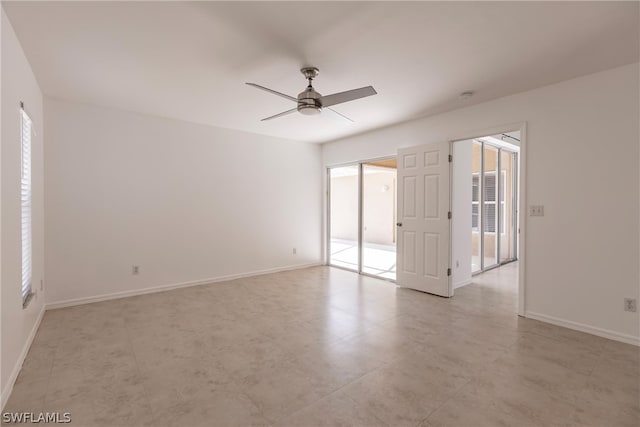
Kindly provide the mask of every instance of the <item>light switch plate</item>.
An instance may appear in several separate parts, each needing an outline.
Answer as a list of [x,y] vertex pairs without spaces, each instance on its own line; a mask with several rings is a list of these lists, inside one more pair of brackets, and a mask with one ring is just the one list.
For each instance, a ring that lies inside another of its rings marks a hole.
[[542,205],[530,205],[529,208],[529,216],[544,216],[544,206]]

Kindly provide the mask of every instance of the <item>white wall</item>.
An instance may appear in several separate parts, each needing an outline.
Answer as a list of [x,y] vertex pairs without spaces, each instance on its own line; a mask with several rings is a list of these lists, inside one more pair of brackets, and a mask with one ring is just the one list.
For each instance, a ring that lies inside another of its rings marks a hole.
[[472,226],[472,211],[471,207],[472,193],[471,181],[472,171],[472,141],[454,142],[453,149],[452,195],[452,244],[452,283],[455,288],[471,283],[472,271],[471,267],[472,251],[472,238],[471,234]]
[[[1,263],[2,267],[1,274],[1,353],[0,382],[2,389],[2,407],[5,404],[34,334],[44,307],[44,293],[40,291],[40,282],[44,277],[43,212],[43,129],[42,94],[26,58],[3,9],[1,15],[2,90],[1,99],[2,106],[1,181]],[[21,292],[21,214],[20,191],[21,159],[20,106],[21,100],[33,121],[35,134],[32,138],[32,145],[33,225],[33,286],[36,294],[27,307],[23,310]]]
[[[3,410],[5,405],[5,395],[3,391],[5,390],[4,378],[2,374],[2,365],[3,361],[2,352],[2,315],[2,291],[3,287],[2,274],[2,212],[2,199],[0,196],[0,410]],[[2,154],[1,143],[4,139],[2,136],[2,88],[2,78],[3,74],[2,65],[2,40],[6,37],[3,37],[2,33],[4,31],[3,20],[4,11],[0,5],[0,194],[1,196],[2,176]]]
[[527,122],[526,149],[526,204],[544,204],[545,216],[526,219],[526,315],[638,343],[640,332],[638,313],[623,312],[623,297],[639,298],[639,138],[639,68],[637,63],[450,112],[417,120],[323,145],[324,164],[328,165],[392,155],[401,147],[428,143],[469,136],[503,124]]
[[[321,148],[317,145],[290,141],[190,123],[71,103],[45,98],[47,140],[46,152],[46,268],[48,284],[47,302],[54,304],[72,300],[84,300],[103,295],[135,293],[143,289],[321,262]],[[139,265],[140,275],[132,275],[132,265]]]

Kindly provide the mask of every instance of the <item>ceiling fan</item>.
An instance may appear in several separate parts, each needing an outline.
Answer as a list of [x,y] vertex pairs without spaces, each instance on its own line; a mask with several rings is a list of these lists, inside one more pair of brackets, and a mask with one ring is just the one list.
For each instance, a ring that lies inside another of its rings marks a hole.
[[349,121],[354,122],[349,118],[329,107],[336,105],[377,94],[373,87],[369,86],[323,96],[314,89],[312,85],[313,79],[319,75],[319,69],[314,67],[305,67],[300,70],[308,81],[308,87],[296,97],[290,96],[254,83],[245,83],[248,85],[271,93],[290,100],[297,103],[297,107],[263,119],[261,121],[271,120],[277,118],[293,113],[297,111],[305,115],[317,115],[323,110],[328,110]]

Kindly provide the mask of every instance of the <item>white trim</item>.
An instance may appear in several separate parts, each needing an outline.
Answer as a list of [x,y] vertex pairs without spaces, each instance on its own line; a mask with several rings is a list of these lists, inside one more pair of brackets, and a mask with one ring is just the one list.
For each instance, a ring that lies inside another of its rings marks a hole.
[[[497,134],[506,133],[520,130],[521,132],[526,125],[526,122],[517,122],[515,123],[509,123],[507,124],[494,126],[470,132],[465,132],[465,133],[451,136],[447,139],[452,142],[473,139],[477,139]],[[522,145],[522,133],[521,138],[520,145]]]
[[43,305],[24,345],[16,363],[12,371],[8,382],[0,396],[2,411],[3,410],[10,396],[25,359],[37,332],[45,312],[45,305]]
[[526,215],[527,197],[526,199],[527,166],[526,158],[527,148],[527,123],[525,122],[520,125],[520,151],[517,156],[518,180],[517,184],[518,188],[517,194],[518,200],[518,213],[516,227],[518,248],[517,257],[519,261],[518,267],[519,271],[518,286],[518,315],[524,316],[526,311],[526,274],[526,247],[525,243],[527,219]]
[[152,287],[112,293],[88,297],[78,298],[49,303],[46,304],[46,309],[49,310],[86,304],[147,294],[172,290],[182,288],[238,279],[243,278],[279,272],[307,268],[322,265],[321,261],[312,263],[303,264],[272,268],[244,273],[234,274],[186,282],[156,286]]
[[470,278],[466,280],[464,280],[456,284],[453,285],[454,289],[457,289],[468,285],[472,283],[473,280]]
[[532,319],[583,332],[602,337],[621,342],[637,346],[640,346],[640,337],[635,336],[597,327],[577,322],[567,320],[534,312],[526,311],[525,317]]

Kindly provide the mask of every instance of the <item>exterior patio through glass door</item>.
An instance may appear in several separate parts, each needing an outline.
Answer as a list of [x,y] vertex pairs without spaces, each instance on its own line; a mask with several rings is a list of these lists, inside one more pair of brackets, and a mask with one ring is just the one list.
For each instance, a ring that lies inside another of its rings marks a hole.
[[397,169],[395,157],[383,159],[336,167],[328,168],[328,261],[330,265],[389,280],[396,280],[396,183]]

